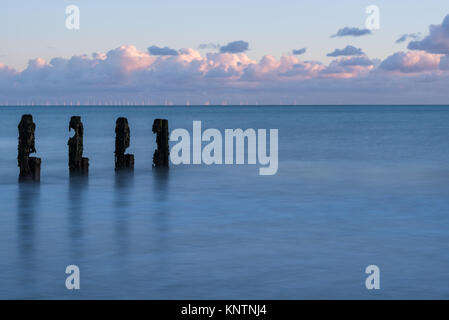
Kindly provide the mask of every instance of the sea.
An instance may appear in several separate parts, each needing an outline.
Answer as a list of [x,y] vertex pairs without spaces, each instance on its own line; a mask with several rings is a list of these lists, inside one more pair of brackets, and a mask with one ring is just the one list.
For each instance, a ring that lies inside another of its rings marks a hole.
[[[449,106],[352,106],[0,106],[0,299],[449,299]],[[168,119],[170,131],[181,127],[192,133],[193,121],[201,121],[203,129],[278,129],[278,172],[273,175],[259,175],[260,164],[226,165],[187,164],[171,165],[169,170],[154,170],[151,160],[157,143],[151,126],[155,118]],[[36,127],[35,136],[36,156],[42,158],[41,183],[19,183],[17,162],[18,124],[23,114],[32,114]],[[70,177],[68,167],[69,120],[71,116],[81,116],[84,126],[84,156],[90,159],[89,175],[85,177]],[[118,117],[128,117],[132,141],[127,152],[135,154],[135,170],[131,172],[114,172],[115,122]],[[66,286],[66,267],[72,265],[79,267],[80,289],[70,290]],[[367,289],[367,266],[378,266],[379,288]]]

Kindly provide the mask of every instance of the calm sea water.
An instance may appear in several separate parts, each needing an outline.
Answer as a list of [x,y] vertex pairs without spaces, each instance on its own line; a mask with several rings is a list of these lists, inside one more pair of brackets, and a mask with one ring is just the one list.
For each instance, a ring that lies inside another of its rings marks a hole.
[[[37,298],[238,299],[367,298],[449,298],[449,107],[418,106],[385,107],[330,106],[322,107],[0,107],[0,298]],[[170,129],[185,128],[192,132],[192,120],[201,120],[204,128],[279,128],[279,172],[273,176],[258,176],[258,165],[228,166],[172,166],[167,174],[155,172],[150,168],[156,139],[151,132],[153,118],[168,118]],[[42,162],[41,184],[17,184],[17,125],[23,113],[32,113],[36,124],[36,146]],[[69,179],[67,164],[68,123],[71,115],[81,115],[85,129],[85,155],[91,159],[89,179]],[[128,117],[131,130],[131,147],[127,150],[136,155],[135,174],[115,175],[114,168],[115,119],[120,116]],[[65,267],[73,263],[81,268],[81,291],[70,291],[65,288]],[[378,265],[381,272],[381,290],[366,290],[364,269],[371,264]]]

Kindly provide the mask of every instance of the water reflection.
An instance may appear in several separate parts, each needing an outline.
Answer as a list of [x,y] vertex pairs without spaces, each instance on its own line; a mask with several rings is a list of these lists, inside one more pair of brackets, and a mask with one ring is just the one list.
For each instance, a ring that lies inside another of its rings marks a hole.
[[115,239],[118,247],[118,254],[123,255],[129,251],[129,221],[131,212],[128,209],[133,206],[131,199],[130,199],[134,184],[134,175],[133,171],[122,170],[124,171],[116,171],[115,178],[114,206],[115,216],[115,229],[116,235]]
[[165,168],[153,168],[152,172],[153,180],[153,187],[155,199],[157,201],[166,201],[168,198],[169,190],[169,186],[170,170]]
[[68,232],[70,243],[69,251],[72,257],[77,259],[81,257],[83,252],[83,242],[84,228],[83,217],[85,208],[84,207],[85,199],[88,188],[88,177],[79,175],[71,175],[69,180],[68,191]]
[[166,252],[170,252],[169,225],[169,219],[170,213],[169,209],[170,205],[169,200],[169,188],[170,170],[165,168],[153,168],[152,177],[153,175],[153,186],[154,200],[155,202],[153,218],[154,238],[153,240],[155,249],[158,253],[156,261],[156,265],[162,270],[170,265],[169,262],[169,256]]
[[130,202],[129,195],[130,197],[130,191],[134,185],[134,175],[133,171],[122,170],[124,171],[116,171],[115,176],[115,194],[114,201],[116,207],[125,207],[129,206]]
[[34,281],[34,274],[29,270],[33,270],[36,262],[35,252],[36,246],[36,237],[35,232],[36,216],[39,212],[40,200],[40,185],[37,183],[18,183],[17,211],[18,212],[17,221],[17,231],[20,263],[20,267],[24,269],[20,271],[21,278],[24,282],[29,283]]

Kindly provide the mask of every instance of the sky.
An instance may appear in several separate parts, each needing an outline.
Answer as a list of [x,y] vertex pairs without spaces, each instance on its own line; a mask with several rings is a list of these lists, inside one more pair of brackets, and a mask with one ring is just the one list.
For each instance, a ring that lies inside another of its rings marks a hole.
[[[426,1],[409,0],[383,1],[339,0],[290,1],[242,0],[214,1],[210,0],[120,1],[94,0],[48,1],[2,0],[0,15],[0,105],[25,104],[305,104],[448,104],[449,95],[445,89],[449,83],[449,20],[446,26],[444,20],[449,13],[449,1],[432,0]],[[66,9],[67,5],[76,5],[80,11],[80,30],[69,30],[66,26]],[[379,29],[367,30],[365,24],[368,15],[365,11],[370,4],[379,7]]]

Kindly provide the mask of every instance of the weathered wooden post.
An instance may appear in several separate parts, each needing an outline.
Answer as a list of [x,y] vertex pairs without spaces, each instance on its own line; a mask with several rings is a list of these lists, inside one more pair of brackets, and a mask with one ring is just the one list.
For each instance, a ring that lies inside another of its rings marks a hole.
[[73,137],[69,138],[68,144],[69,148],[69,168],[71,173],[87,174],[89,165],[89,159],[83,157],[83,126],[80,116],[72,116],[69,125],[69,130],[74,129],[75,133]]
[[126,149],[130,146],[130,130],[127,118],[121,117],[116,120],[116,126],[115,131],[116,135],[115,146],[115,170],[127,169],[134,170],[134,154],[125,154]]
[[156,138],[157,148],[154,153],[153,158],[153,167],[164,167],[169,168],[169,137],[168,120],[164,119],[155,119],[152,128],[152,132],[157,134]]
[[40,158],[33,157],[29,157],[30,154],[36,152],[35,145],[35,130],[36,126],[31,115],[23,115],[20,122],[18,126],[19,135],[18,148],[18,166],[20,169],[19,181],[40,181],[41,162]]

